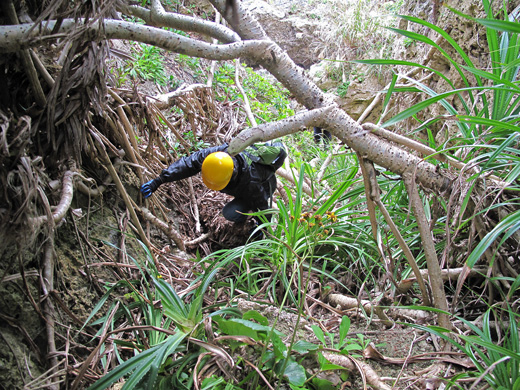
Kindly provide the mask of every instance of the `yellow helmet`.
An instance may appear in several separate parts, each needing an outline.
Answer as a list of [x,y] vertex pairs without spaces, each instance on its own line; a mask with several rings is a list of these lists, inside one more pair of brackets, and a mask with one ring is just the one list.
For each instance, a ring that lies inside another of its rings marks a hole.
[[226,187],[232,177],[234,165],[233,160],[230,155],[224,152],[214,152],[206,157],[203,162],[201,171],[204,184],[210,189],[218,191]]

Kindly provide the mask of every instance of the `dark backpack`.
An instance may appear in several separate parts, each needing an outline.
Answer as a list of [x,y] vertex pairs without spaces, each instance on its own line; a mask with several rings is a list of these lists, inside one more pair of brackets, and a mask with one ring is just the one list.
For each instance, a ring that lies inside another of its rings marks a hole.
[[260,145],[252,145],[246,148],[243,153],[249,165],[252,162],[258,163],[270,167],[275,171],[282,166],[287,155],[285,147],[282,142],[276,142],[272,143],[268,142],[268,143]]

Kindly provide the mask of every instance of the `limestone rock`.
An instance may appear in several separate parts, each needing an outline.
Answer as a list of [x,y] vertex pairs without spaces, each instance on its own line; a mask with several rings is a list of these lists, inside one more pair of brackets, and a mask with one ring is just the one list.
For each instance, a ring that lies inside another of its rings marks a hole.
[[314,63],[318,62],[316,47],[317,37],[315,36],[319,23],[315,21],[294,16],[279,8],[275,8],[265,1],[254,0],[243,1],[243,6],[257,19],[262,26],[269,37],[284,49],[295,63],[305,68],[309,68]]

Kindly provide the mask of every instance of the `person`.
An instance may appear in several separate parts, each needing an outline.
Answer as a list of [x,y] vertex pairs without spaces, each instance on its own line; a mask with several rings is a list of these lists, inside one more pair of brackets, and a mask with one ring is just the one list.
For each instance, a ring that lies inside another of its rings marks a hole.
[[320,144],[320,141],[323,141],[324,146],[329,145],[332,138],[332,136],[330,132],[319,127],[314,127],[313,135],[315,144],[318,145]]
[[228,143],[203,149],[181,158],[162,171],[158,177],[143,184],[140,189],[145,199],[149,197],[164,183],[181,180],[201,173],[204,184],[209,188],[233,196],[232,200],[225,205],[222,211],[224,217],[231,222],[242,223],[246,221],[247,217],[244,213],[267,209],[272,206],[272,197],[277,185],[275,171],[282,166],[287,155],[284,144],[280,142],[269,142],[262,145],[254,145],[247,148],[242,152],[234,156],[227,154]]

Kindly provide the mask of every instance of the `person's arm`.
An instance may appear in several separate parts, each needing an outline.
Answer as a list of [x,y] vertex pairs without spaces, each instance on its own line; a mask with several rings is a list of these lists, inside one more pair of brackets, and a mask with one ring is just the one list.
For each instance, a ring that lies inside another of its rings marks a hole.
[[157,190],[159,186],[167,182],[171,182],[181,180],[193,176],[201,171],[203,160],[210,154],[214,152],[227,150],[228,144],[208,148],[197,151],[188,156],[183,157],[176,161],[167,168],[163,170],[158,177],[142,185],[140,189],[146,199],[150,196]]
[[188,156],[183,157],[178,160],[162,171],[158,178],[161,180],[161,184],[168,182],[181,180],[195,175],[201,171],[202,165],[203,162],[208,155],[215,152],[227,150],[228,144],[217,146],[204,149],[197,151]]

